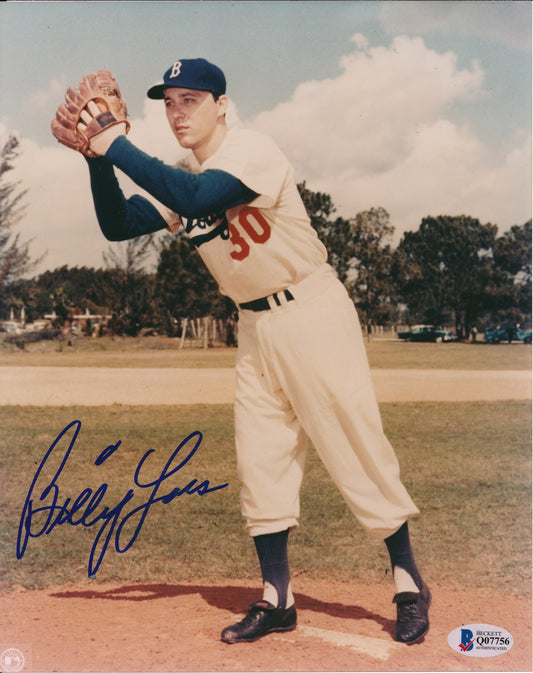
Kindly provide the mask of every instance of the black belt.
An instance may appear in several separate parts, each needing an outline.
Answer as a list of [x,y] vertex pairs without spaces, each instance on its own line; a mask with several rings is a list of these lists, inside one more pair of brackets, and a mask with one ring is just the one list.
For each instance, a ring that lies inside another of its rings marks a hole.
[[[270,305],[267,297],[263,297],[249,302],[240,303],[239,306],[241,309],[250,310],[258,312],[259,311],[270,310]],[[289,290],[285,289],[283,293],[287,301],[291,301],[295,299],[292,294]],[[281,306],[281,302],[278,296],[279,293],[274,293],[272,296],[277,306]]]

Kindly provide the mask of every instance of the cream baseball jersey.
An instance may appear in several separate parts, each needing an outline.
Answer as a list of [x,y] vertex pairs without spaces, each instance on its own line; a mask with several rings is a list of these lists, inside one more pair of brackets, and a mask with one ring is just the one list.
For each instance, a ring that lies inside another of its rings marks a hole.
[[284,289],[298,282],[309,275],[326,261],[327,253],[311,224],[297,188],[292,167],[283,153],[268,136],[250,130],[230,129],[218,151],[201,165],[191,152],[180,164],[180,168],[193,173],[199,173],[207,169],[218,169],[230,173],[259,195],[251,203],[213,214],[208,217],[186,220],[159,203],[157,207],[172,231],[176,231],[178,223],[182,225],[218,284],[220,291],[238,303],[250,301]]

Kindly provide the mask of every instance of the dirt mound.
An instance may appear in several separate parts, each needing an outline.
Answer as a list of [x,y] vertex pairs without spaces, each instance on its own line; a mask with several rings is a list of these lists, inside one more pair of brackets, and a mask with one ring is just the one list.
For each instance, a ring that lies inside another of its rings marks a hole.
[[[0,647],[19,649],[25,656],[24,670],[45,671],[412,671],[531,671],[531,601],[526,598],[493,595],[474,591],[454,591],[434,586],[430,632],[422,643],[408,647],[393,641],[395,608],[391,602],[392,586],[309,581],[296,578],[293,583],[298,609],[298,629],[292,632],[272,635],[251,644],[226,645],[219,640],[221,628],[240,619],[248,604],[259,597],[257,585],[235,582],[223,586],[204,583],[106,585],[95,582],[40,591],[19,591],[1,595]],[[504,628],[514,637],[514,645],[509,651],[496,657],[472,658],[453,651],[447,642],[448,633],[462,625],[484,623]]]

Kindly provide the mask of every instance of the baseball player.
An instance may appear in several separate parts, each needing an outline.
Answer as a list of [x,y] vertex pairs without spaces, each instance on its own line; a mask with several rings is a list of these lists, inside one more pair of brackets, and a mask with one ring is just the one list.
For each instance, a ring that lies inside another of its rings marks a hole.
[[[183,228],[217,282],[222,293],[232,298],[239,310],[235,400],[235,429],[238,472],[242,484],[241,505],[247,532],[255,542],[263,583],[263,594],[242,620],[221,631],[224,643],[251,642],[270,633],[295,629],[298,618],[291,586],[287,547],[289,533],[299,525],[299,494],[309,438],[350,509],[370,536],[384,541],[390,555],[397,608],[396,639],[408,644],[420,641],[428,631],[429,590],[416,565],[409,538],[408,518],[419,512],[400,480],[398,460],[384,433],[373,388],[362,335],[354,305],[327,260],[327,254],[310,222],[297,188],[290,162],[270,138],[249,130],[227,128],[225,117],[228,104],[225,76],[219,68],[203,59],[177,60],[148,91],[149,98],[163,101],[171,130],[181,147],[192,150],[177,168],[169,166],[137,149],[127,138],[128,123],[119,114],[101,113],[101,108],[86,105],[77,124],[64,122],[60,109],[52,127],[58,140],[65,126],[74,127],[84,138],[95,210],[103,235],[114,242],[161,230]],[[125,198],[114,175],[117,167],[150,195]]]

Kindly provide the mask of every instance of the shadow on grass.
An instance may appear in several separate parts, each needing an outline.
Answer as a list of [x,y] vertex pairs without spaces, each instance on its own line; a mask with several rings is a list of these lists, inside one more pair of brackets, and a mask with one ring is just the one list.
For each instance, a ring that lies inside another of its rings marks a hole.
[[[199,594],[209,605],[219,609],[228,610],[237,614],[243,614],[246,607],[260,598],[258,589],[232,585],[218,586],[155,584],[139,584],[137,585],[126,585],[109,589],[80,589],[55,592],[50,595],[56,598],[77,599],[100,599],[116,601],[142,601],[173,598],[195,594]],[[395,631],[395,622],[360,606],[344,603],[324,601],[305,594],[296,592],[295,598],[298,609],[312,611],[325,614],[339,619],[361,620],[365,619],[374,621],[381,626],[383,631],[393,636]]]

